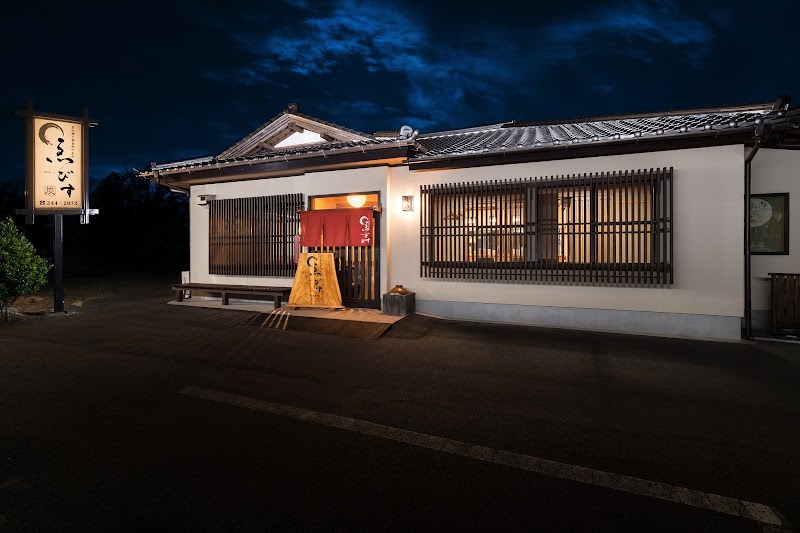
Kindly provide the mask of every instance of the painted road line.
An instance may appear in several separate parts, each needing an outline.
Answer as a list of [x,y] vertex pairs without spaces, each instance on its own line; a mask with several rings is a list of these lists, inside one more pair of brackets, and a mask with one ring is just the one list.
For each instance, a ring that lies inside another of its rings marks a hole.
[[293,407],[219,391],[190,386],[179,392],[187,395],[281,416],[347,430],[488,462],[499,464],[587,484],[683,504],[717,512],[755,520],[763,525],[778,526],[784,531],[791,531],[791,527],[779,513],[766,505],[623,475],[553,461],[448,439],[360,420]]

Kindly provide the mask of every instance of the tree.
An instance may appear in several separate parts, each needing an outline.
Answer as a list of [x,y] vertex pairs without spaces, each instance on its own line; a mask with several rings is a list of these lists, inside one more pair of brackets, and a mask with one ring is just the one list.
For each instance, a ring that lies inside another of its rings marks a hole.
[[8,321],[9,306],[13,304],[19,296],[36,293],[46,282],[46,275],[53,266],[43,258],[37,255],[34,247],[22,233],[17,228],[12,218],[8,217],[0,223],[0,315],[4,321]]
[[7,181],[0,181],[0,220],[4,219],[6,216],[13,215],[16,209],[24,207],[24,200],[19,188],[18,184]]
[[116,272],[133,269],[137,272],[161,273],[175,273],[187,269],[189,260],[188,196],[172,192],[168,188],[137,177],[132,171],[122,173],[112,172],[98,182],[91,192],[90,205],[100,211],[88,226],[80,227],[65,235],[65,239],[76,238],[81,242],[65,242],[65,250],[84,250],[93,256],[94,268],[104,270],[111,268]]

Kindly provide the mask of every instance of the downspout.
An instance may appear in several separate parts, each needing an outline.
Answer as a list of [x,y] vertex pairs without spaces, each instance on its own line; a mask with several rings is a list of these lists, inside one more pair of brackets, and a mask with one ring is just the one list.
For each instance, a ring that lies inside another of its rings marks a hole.
[[756,142],[745,160],[744,167],[745,188],[744,203],[744,260],[745,304],[744,313],[745,331],[744,337],[747,341],[752,338],[751,305],[751,263],[750,240],[750,225],[749,221],[750,215],[751,183],[751,163],[762,144],[762,138],[760,134],[763,133],[763,128],[756,127]]
[[[745,303],[744,315],[745,329],[744,337],[747,341],[752,338],[751,277],[750,223],[749,218],[751,191],[751,162],[762,145],[763,140],[767,137],[772,127],[764,123],[764,117],[755,119],[755,126],[754,130],[755,144],[746,158],[744,166],[745,182],[744,209],[744,251]],[[782,94],[773,104],[770,114],[774,113],[776,117],[783,117],[789,108],[791,97]]]

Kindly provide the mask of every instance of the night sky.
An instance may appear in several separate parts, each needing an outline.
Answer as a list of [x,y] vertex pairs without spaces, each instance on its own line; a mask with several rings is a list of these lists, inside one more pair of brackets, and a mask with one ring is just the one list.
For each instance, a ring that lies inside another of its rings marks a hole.
[[24,183],[24,120],[13,113],[31,99],[37,111],[78,116],[85,107],[101,125],[90,132],[90,174],[93,180],[146,165],[220,153],[296,101],[304,113],[367,133],[408,125],[425,132],[510,121],[532,121],[766,102],[788,93],[800,104],[800,66],[797,33],[800,3],[796,0],[758,2],[734,0],[719,1],[561,2],[527,2],[516,8],[513,2],[408,2],[345,0],[323,1],[174,2],[145,0],[134,2],[20,2],[5,13],[0,37],[4,71],[0,93],[6,110],[0,131],[5,162],[0,179]]

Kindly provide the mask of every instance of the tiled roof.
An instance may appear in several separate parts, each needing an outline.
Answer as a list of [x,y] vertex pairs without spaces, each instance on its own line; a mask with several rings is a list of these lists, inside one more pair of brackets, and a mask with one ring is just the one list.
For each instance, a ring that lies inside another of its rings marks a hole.
[[271,150],[265,148],[248,155],[225,158],[220,158],[211,156],[167,163],[159,163],[154,169],[151,165],[145,170],[149,172],[153,170],[166,171],[206,167],[216,165],[240,162],[267,162],[271,160],[307,156],[323,156],[329,154],[375,147],[379,145],[406,145],[410,141],[402,141],[398,144],[398,139],[367,139],[369,140],[320,143],[301,145]]
[[[375,135],[369,135],[300,113],[298,109],[290,107],[223,154],[149,166],[141,175],[152,175],[154,171],[176,171],[207,167],[214,165],[235,165],[239,162],[267,162],[280,159],[298,159],[328,156],[332,154],[375,149],[393,146],[400,148],[407,146],[417,148],[408,153],[409,163],[436,164],[436,160],[476,156],[544,151],[560,147],[586,147],[594,145],[603,146],[613,150],[615,146],[650,140],[654,141],[695,137],[709,138],[722,135],[751,133],[757,124],[775,124],[790,121],[788,127],[797,128],[800,121],[800,108],[788,109],[790,99],[782,97],[777,102],[733,107],[592,118],[557,122],[525,123],[509,122],[455,130],[413,135],[409,138],[394,137],[394,132],[381,132]],[[257,135],[267,129],[280,127],[280,120],[286,121],[293,116],[325,125],[354,136],[350,139],[277,148],[271,148],[257,144]],[[249,139],[250,147],[245,150],[243,143]]]
[[415,155],[414,159],[429,159],[439,157],[498,152],[521,151],[565,145],[581,145],[604,142],[624,142],[644,138],[667,137],[702,133],[709,134],[730,133],[752,128],[759,120],[763,121],[772,110],[772,103],[758,106],[742,106],[737,108],[644,115],[634,115],[549,123],[506,123],[470,129],[439,132],[419,135],[417,140],[427,151]]
[[[262,149],[247,156],[249,158],[267,159],[271,157],[280,157],[312,153],[318,153],[334,151],[362,146],[370,146],[380,144],[386,144],[395,143],[398,139],[369,139],[367,140],[317,143],[293,146],[275,149]],[[237,160],[247,158],[243,157],[242,158],[218,159],[219,162]]]
[[285,148],[278,149],[274,146],[292,134],[307,129],[319,134],[331,144],[342,143],[350,141],[357,141],[372,140],[373,136],[324,120],[302,113],[296,103],[290,103],[282,112],[261,125],[234,145],[216,156],[221,160],[252,156],[259,151],[259,145],[266,144],[265,149],[277,151]]

